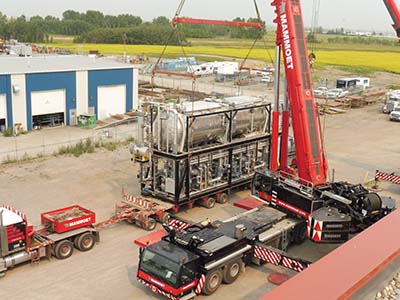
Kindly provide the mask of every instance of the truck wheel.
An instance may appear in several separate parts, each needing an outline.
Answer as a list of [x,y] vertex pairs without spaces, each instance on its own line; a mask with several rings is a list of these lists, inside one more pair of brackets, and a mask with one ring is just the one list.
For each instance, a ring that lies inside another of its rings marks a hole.
[[203,206],[207,208],[208,209],[210,209],[214,207],[216,202],[215,198],[211,197],[208,197],[207,200],[203,201]]
[[61,259],[65,259],[69,257],[73,254],[73,244],[71,241],[67,240],[63,240],[59,242],[58,242],[55,247],[55,250],[54,250],[56,258]]
[[73,240],[73,244],[76,249],[79,249],[79,244],[78,240],[80,236],[81,235],[76,235],[78,236],[75,236]]
[[217,201],[218,203],[223,204],[227,202],[228,200],[228,195],[226,193],[222,193],[218,196],[220,197],[217,197]]
[[93,234],[92,234],[88,232],[80,235],[77,241],[79,251],[87,251],[91,250],[94,246],[95,242]]
[[220,285],[222,281],[222,271],[218,269],[218,270],[211,271],[206,277],[205,279],[205,283],[202,290],[205,295],[210,295],[214,293],[218,288]]
[[170,213],[166,212],[165,212],[161,215],[160,220],[160,222],[161,224],[168,223],[168,221],[170,217]]
[[154,218],[149,218],[144,222],[143,226],[145,230],[150,231],[154,230],[156,227],[157,222],[156,221]]
[[233,283],[238,277],[240,275],[241,265],[240,261],[234,261],[230,263],[226,265],[226,266],[224,269],[223,278],[223,282],[227,284]]

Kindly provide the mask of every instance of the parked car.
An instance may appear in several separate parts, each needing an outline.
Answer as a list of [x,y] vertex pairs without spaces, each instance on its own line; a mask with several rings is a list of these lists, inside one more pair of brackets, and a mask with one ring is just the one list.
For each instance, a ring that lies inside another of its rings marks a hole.
[[327,95],[328,98],[331,99],[342,98],[346,96],[349,92],[339,88],[334,89],[328,90]]
[[325,97],[327,95],[328,89],[329,88],[323,87],[318,87],[318,88],[314,90],[314,96],[317,97]]
[[261,79],[261,82],[264,83],[268,83],[272,82],[272,77],[268,75],[263,75]]
[[400,107],[398,107],[394,109],[390,114],[390,121],[400,121]]
[[387,93],[386,94],[386,99],[385,103],[382,107],[382,112],[385,113],[390,114],[395,108],[400,107],[400,90],[395,90]]
[[388,114],[390,114],[395,108],[400,107],[400,100],[398,101],[394,101],[390,100],[383,104],[382,108],[382,112]]

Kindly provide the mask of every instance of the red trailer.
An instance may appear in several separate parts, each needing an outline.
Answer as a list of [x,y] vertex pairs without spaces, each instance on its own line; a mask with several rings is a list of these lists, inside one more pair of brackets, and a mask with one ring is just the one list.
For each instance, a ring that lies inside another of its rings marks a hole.
[[125,221],[129,223],[134,224],[146,230],[151,231],[155,229],[157,222],[164,223],[167,221],[170,215],[168,212],[174,210],[174,205],[154,198],[150,198],[136,197],[126,193],[122,190],[122,199],[116,203],[114,215],[109,219],[95,225],[97,229],[103,228],[103,227]]
[[47,212],[41,214],[41,226],[35,230],[32,225],[29,225],[25,214],[8,205],[4,205],[0,210],[0,276],[4,276],[7,269],[11,268],[18,264],[30,261],[37,262],[43,257],[50,258],[52,255],[59,259],[65,259],[69,257],[73,254],[74,247],[81,251],[87,251],[91,250],[96,242],[99,242],[99,232],[95,229],[93,225],[95,221],[95,213],[85,208],[76,205],[60,209]]

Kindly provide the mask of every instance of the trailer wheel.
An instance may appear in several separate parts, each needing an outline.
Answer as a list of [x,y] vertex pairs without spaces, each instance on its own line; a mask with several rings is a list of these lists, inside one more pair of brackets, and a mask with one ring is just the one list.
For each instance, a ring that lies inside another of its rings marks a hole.
[[206,201],[205,199],[203,202],[203,206],[207,208],[208,209],[210,209],[214,207],[216,202],[215,198],[211,197],[208,197]]
[[241,262],[238,260],[230,263],[225,266],[223,276],[223,282],[227,284],[231,284],[232,283],[239,277],[241,268]]
[[209,272],[205,279],[205,283],[202,290],[205,295],[210,295],[214,293],[218,288],[220,285],[222,281],[222,271],[219,269]]
[[67,240],[63,240],[59,242],[56,245],[54,250],[56,258],[61,259],[65,259],[70,257],[73,253],[73,244],[71,241]]
[[169,213],[165,211],[161,216],[159,219],[161,224],[168,223],[168,221],[170,217],[170,213]]
[[145,230],[150,231],[154,230],[156,227],[157,222],[156,221],[154,218],[150,218],[150,217],[144,222],[143,227]]
[[228,195],[226,193],[222,193],[218,196],[220,197],[217,197],[217,201],[218,203],[223,204],[227,202],[228,200]]
[[94,246],[95,244],[94,235],[88,232],[80,235],[77,241],[79,251],[88,251],[92,249]]

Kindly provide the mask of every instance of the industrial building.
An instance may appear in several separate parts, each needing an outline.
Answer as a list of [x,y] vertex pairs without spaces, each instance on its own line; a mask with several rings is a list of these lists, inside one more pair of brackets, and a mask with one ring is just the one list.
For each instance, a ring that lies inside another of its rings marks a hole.
[[137,108],[138,102],[138,70],[132,65],[109,60],[82,56],[41,56],[39,57],[0,57],[0,129],[11,128],[18,130],[28,130],[47,125],[51,126],[62,125],[76,125],[78,115],[83,114],[95,114],[98,119],[104,119],[113,114],[125,113]]

